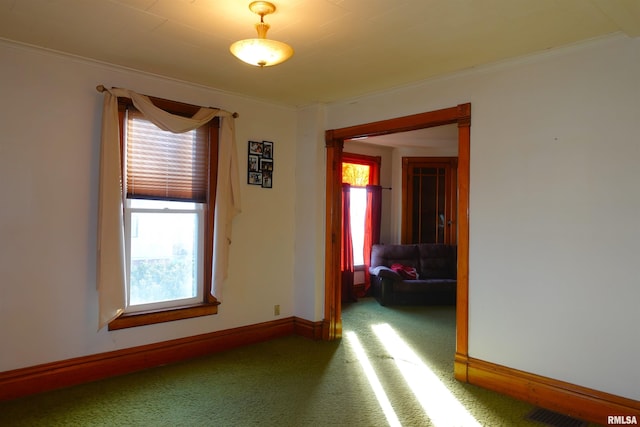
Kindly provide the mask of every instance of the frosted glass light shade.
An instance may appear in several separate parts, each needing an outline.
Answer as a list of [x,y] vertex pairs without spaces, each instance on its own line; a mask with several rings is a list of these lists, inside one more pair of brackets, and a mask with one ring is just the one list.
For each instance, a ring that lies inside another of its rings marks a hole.
[[294,53],[292,47],[282,42],[264,38],[254,38],[237,41],[230,46],[230,50],[232,54],[241,60],[249,64],[260,67],[277,65],[289,59]]

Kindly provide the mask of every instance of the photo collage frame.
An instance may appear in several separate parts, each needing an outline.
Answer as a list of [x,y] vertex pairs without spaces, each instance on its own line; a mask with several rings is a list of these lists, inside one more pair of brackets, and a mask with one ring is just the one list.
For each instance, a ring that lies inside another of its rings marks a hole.
[[270,141],[248,141],[248,184],[253,185],[258,185],[264,188],[272,188],[273,184],[274,156],[274,143]]

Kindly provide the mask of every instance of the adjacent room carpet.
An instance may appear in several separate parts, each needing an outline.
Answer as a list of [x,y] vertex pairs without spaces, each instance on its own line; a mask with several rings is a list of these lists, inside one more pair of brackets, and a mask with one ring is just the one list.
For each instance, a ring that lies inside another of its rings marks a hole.
[[[399,366],[419,368],[416,378],[428,369],[444,384],[462,407],[482,426],[545,426],[527,418],[534,406],[453,380],[453,359],[455,348],[455,308],[450,306],[421,306],[381,307],[373,299],[365,298],[343,308],[344,339],[334,342],[314,341],[296,336],[290,336],[189,361],[6,402],[0,402],[0,426],[195,426],[386,426],[398,421],[401,426],[438,426],[424,408],[429,401],[422,392],[416,398]],[[386,331],[393,331],[419,357],[419,361],[395,353],[404,343],[387,349],[376,333],[375,325],[385,325]],[[393,415],[386,415],[376,396],[364,370],[375,373]],[[355,336],[361,345],[364,358],[357,355]],[[455,409],[448,409],[453,420]]]

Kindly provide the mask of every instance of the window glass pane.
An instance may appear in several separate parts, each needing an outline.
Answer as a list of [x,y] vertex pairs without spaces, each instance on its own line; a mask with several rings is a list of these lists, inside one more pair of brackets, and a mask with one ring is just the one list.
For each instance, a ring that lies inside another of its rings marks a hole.
[[342,182],[347,183],[353,186],[365,187],[370,184],[370,165],[365,165],[352,163],[342,162]]
[[350,212],[352,239],[353,247],[354,265],[364,265],[364,238],[365,220],[367,193],[365,188],[354,188],[352,187],[350,191]]
[[197,297],[198,293],[198,214],[190,212],[170,212],[164,213],[133,211],[131,215],[131,237],[130,294],[130,306]]

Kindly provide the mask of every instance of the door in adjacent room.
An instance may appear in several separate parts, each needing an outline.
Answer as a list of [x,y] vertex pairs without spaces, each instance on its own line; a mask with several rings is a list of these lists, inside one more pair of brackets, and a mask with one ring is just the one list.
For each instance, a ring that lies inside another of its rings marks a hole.
[[435,243],[456,245],[457,241],[456,221],[457,197],[456,189],[457,185],[457,157],[402,157],[402,236],[401,240],[403,244],[420,243]]

